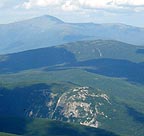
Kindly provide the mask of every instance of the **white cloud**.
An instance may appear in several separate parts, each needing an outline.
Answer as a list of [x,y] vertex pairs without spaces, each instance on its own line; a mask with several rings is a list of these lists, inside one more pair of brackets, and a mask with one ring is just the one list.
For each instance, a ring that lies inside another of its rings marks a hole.
[[78,4],[76,4],[71,1],[67,1],[60,7],[65,11],[70,11],[79,10],[79,8]]
[[132,9],[134,11],[139,11],[144,10],[144,0],[28,0],[28,1],[23,3],[23,7],[26,7],[24,8],[29,9],[33,7],[44,7],[55,6],[59,7],[64,10],[69,10],[71,11],[81,9],[98,9],[107,10],[111,9],[118,10],[123,10]]
[[23,5],[26,9],[29,9],[36,6],[37,7],[44,7],[56,5],[60,5],[63,0],[29,0],[28,2],[24,2]]

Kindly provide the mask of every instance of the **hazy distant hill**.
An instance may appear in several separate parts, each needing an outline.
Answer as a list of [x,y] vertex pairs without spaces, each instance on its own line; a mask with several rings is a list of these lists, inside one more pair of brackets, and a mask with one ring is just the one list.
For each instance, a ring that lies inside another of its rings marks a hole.
[[56,18],[51,16],[46,15],[39,17],[23,21],[4,25],[0,25],[0,54],[2,54],[21,51],[38,48],[51,46],[56,45],[58,45],[69,42],[83,40],[92,40],[101,39],[116,40],[125,42],[138,45],[144,45],[144,29],[142,28],[135,27],[122,24],[105,24],[83,23],[67,23],[60,20]]

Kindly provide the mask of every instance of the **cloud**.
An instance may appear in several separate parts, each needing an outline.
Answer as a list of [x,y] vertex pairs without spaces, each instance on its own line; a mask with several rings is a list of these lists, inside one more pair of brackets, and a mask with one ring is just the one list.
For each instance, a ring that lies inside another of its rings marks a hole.
[[26,2],[24,2],[22,6],[27,9],[30,9],[34,7],[59,7],[64,10],[74,11],[75,10],[91,9],[94,10],[107,10],[105,11],[112,10],[128,10],[139,11],[144,10],[144,0],[29,0]]
[[72,11],[79,10],[79,6],[77,4],[73,4],[71,1],[67,1],[60,7],[65,11]]
[[29,0],[28,2],[24,2],[23,5],[23,7],[26,7],[24,8],[29,9],[33,7],[41,7],[54,6],[61,5],[61,2],[63,2],[63,0]]

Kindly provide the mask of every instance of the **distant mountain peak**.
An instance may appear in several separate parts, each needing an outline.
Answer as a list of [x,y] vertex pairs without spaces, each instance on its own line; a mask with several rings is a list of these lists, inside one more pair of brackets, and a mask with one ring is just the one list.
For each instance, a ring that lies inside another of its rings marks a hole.
[[53,16],[47,15],[42,15],[44,16],[37,17],[33,19],[42,20],[49,21],[57,23],[65,23],[63,21]]

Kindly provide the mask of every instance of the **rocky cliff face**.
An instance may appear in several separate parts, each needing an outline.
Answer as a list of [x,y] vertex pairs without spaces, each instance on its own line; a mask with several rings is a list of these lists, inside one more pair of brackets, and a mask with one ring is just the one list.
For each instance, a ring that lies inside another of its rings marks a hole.
[[70,90],[62,94],[59,98],[56,105],[54,110],[52,113],[52,118],[59,120],[65,120],[69,122],[77,122],[83,125],[95,127],[97,128],[99,124],[98,119],[99,116],[103,116],[104,118],[108,118],[108,115],[101,110],[101,106],[102,107],[106,105],[111,105],[109,98],[106,94],[104,94],[97,90],[92,90],[91,88],[87,87],[77,87],[75,88]]

